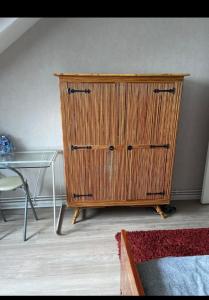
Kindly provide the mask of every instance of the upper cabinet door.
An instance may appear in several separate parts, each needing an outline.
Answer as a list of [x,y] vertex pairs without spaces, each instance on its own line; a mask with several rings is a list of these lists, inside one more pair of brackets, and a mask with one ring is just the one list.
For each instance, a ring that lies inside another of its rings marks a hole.
[[175,143],[175,138],[180,99],[182,86],[182,82],[174,82],[170,83],[128,83],[126,93],[127,116],[126,127],[126,144],[146,144],[171,144]]
[[124,138],[125,91],[123,83],[122,85],[111,83],[71,83],[67,82],[67,91],[68,95],[64,98],[64,102],[61,108],[64,110],[64,114],[66,130],[66,138],[71,144],[82,145],[101,145],[120,144]]

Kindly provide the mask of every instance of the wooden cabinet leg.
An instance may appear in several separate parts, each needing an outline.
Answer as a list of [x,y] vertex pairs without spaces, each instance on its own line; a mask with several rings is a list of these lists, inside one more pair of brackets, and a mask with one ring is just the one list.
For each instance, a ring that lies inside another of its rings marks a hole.
[[76,222],[76,220],[80,213],[80,208],[76,208],[73,216],[72,223],[73,224],[77,223]]
[[167,216],[162,210],[160,206],[158,205],[156,206],[154,206],[154,207],[156,211],[160,216],[162,219],[165,219]]

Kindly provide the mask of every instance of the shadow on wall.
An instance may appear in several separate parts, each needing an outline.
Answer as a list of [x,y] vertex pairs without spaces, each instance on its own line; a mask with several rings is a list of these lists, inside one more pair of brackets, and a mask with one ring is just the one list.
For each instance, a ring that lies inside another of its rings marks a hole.
[[209,138],[209,83],[200,82],[196,80],[185,78],[183,89],[182,101],[181,103],[178,129],[177,134],[176,153],[174,166],[173,185],[172,190],[189,189],[187,190],[196,189],[201,189],[203,180],[206,157]]

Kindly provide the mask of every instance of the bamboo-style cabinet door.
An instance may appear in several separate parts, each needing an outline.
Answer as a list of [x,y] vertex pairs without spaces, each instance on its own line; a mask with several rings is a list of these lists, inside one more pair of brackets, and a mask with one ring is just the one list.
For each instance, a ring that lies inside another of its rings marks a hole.
[[127,185],[127,196],[126,198],[128,201],[143,200],[150,202],[150,200],[156,199],[163,199],[168,197],[169,192],[168,187],[166,183],[166,175],[167,159],[168,149],[163,147],[152,148],[149,146],[145,147],[141,147],[133,146],[132,150],[128,150],[127,159],[126,183]]
[[127,105],[126,130],[126,143],[130,145],[131,149],[128,154],[127,159],[127,174],[126,178],[127,186],[127,200],[147,199],[149,201],[153,199],[168,199],[170,191],[170,184],[175,141],[181,89],[181,83],[176,82],[170,83],[128,83],[126,93],[127,97],[126,101]]
[[126,89],[127,98],[126,99],[127,110],[126,125],[126,143],[133,145],[169,144],[172,146],[175,144],[175,140],[177,123],[181,92],[182,88],[182,82],[173,82],[171,83],[128,83]]
[[66,88],[68,95],[64,98],[62,108],[64,116],[65,140],[64,138],[65,150],[65,165],[67,177],[69,184],[67,185],[68,201],[78,204],[86,202],[87,204],[104,201],[124,199],[126,195],[124,190],[118,187],[124,186],[124,174],[125,152],[123,147],[118,147],[124,140],[124,109],[125,105],[124,90],[124,86],[119,84],[99,83],[68,83]]
[[124,126],[124,113],[125,115],[124,107],[125,103],[124,94],[124,89],[123,85],[107,83],[71,83],[69,82],[66,84],[67,88],[67,97],[65,98],[65,102],[63,106],[65,118],[65,124],[67,131],[66,139],[69,144],[82,145],[97,145],[104,146],[120,144],[123,138]]
[[68,168],[70,181],[68,187],[68,199],[71,203],[78,204],[88,205],[92,203],[98,203],[118,200],[124,200],[126,196],[124,167],[125,161],[125,153],[121,150],[109,150],[114,146],[110,146],[103,149],[95,148],[90,149],[74,150],[69,153],[68,158]]

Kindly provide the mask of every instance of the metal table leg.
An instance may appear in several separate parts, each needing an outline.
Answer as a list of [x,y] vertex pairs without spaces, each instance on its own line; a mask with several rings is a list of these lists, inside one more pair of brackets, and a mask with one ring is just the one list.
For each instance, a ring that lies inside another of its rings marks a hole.
[[65,211],[67,206],[64,204],[63,203],[60,209],[58,220],[57,224],[57,228],[56,232],[59,236],[61,233],[61,229],[63,221]]
[[54,231],[56,234],[56,202],[55,187],[55,175],[54,164],[54,160],[52,163],[52,178],[53,194],[53,208],[54,224]]
[[[43,178],[46,171],[46,168],[45,168],[42,170],[42,168],[39,168],[38,172],[38,176],[37,176],[35,185],[34,192],[32,198],[32,199],[34,202],[35,203],[36,203],[37,195],[38,194],[37,191],[39,185],[40,177],[42,176],[42,181],[43,183]],[[39,189],[39,195],[40,193],[40,187]],[[41,171],[42,171],[42,175],[41,175]]]

